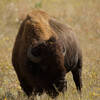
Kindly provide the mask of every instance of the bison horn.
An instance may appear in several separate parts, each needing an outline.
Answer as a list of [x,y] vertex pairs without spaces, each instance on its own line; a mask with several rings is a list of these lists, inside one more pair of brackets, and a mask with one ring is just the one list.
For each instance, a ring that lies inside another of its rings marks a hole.
[[32,46],[29,46],[27,53],[28,58],[32,61],[32,62],[37,63],[41,61],[41,59],[38,55],[38,57],[32,54]]

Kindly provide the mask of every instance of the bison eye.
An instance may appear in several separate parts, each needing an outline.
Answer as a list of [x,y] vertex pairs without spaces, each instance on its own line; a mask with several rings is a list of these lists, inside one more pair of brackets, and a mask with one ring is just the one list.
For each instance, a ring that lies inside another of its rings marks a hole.
[[47,42],[56,42],[56,38],[55,37],[51,37]]
[[63,50],[62,50],[64,54],[65,50],[65,47],[63,45]]

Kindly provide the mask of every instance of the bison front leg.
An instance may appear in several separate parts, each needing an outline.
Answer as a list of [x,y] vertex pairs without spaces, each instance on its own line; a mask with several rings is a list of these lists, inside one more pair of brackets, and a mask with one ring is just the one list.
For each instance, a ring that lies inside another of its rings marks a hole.
[[23,90],[26,94],[28,97],[32,95],[32,88],[27,84],[25,80],[21,80],[20,82],[20,86],[21,86]]

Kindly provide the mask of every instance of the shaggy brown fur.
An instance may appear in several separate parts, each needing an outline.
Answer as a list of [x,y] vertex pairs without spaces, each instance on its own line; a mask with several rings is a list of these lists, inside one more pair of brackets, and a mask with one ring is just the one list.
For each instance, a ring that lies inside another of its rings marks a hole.
[[[12,56],[12,62],[18,77],[21,86],[25,93],[29,96],[33,93],[35,95],[40,95],[44,92],[45,92],[53,98],[60,94],[58,93],[60,92],[64,92],[64,90],[66,87],[66,82],[64,77],[65,77],[66,72],[71,71],[72,71],[73,77],[77,87],[77,89],[81,91],[82,84],[81,79],[81,73],[82,61],[81,50],[80,50],[76,39],[72,31],[72,29],[65,25],[61,24],[57,22],[52,18],[48,16],[45,12],[37,10],[35,10],[28,14],[28,15],[26,19],[22,23],[14,45]],[[33,49],[32,52],[35,56],[39,56],[43,59],[38,63],[35,63],[30,60],[27,55],[27,52],[30,45],[31,45]],[[63,53],[64,47],[66,49],[66,53],[64,57]]]

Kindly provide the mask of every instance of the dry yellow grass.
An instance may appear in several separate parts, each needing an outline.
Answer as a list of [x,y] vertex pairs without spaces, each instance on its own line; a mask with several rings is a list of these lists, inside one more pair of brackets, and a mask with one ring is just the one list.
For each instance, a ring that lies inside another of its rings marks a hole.
[[[59,20],[63,23],[66,23],[73,27],[80,42],[81,48],[82,46],[83,56],[83,76],[82,74],[83,80],[83,89],[82,96],[81,100],[100,100],[100,49],[100,0],[7,0],[0,0],[0,100],[27,100],[26,96],[21,89],[16,75],[11,63],[11,57],[12,49],[17,32],[22,19],[26,13],[34,8],[40,8],[44,10]],[[78,93],[77,93],[75,85],[72,79],[72,77],[71,73],[66,74],[66,78],[68,81],[68,88],[66,93],[65,94],[65,100],[80,100]],[[49,97],[44,95],[45,96],[40,97],[40,100],[51,100]],[[63,100],[62,96],[62,95],[58,96],[57,100]],[[38,99],[39,100],[39,96]]]

